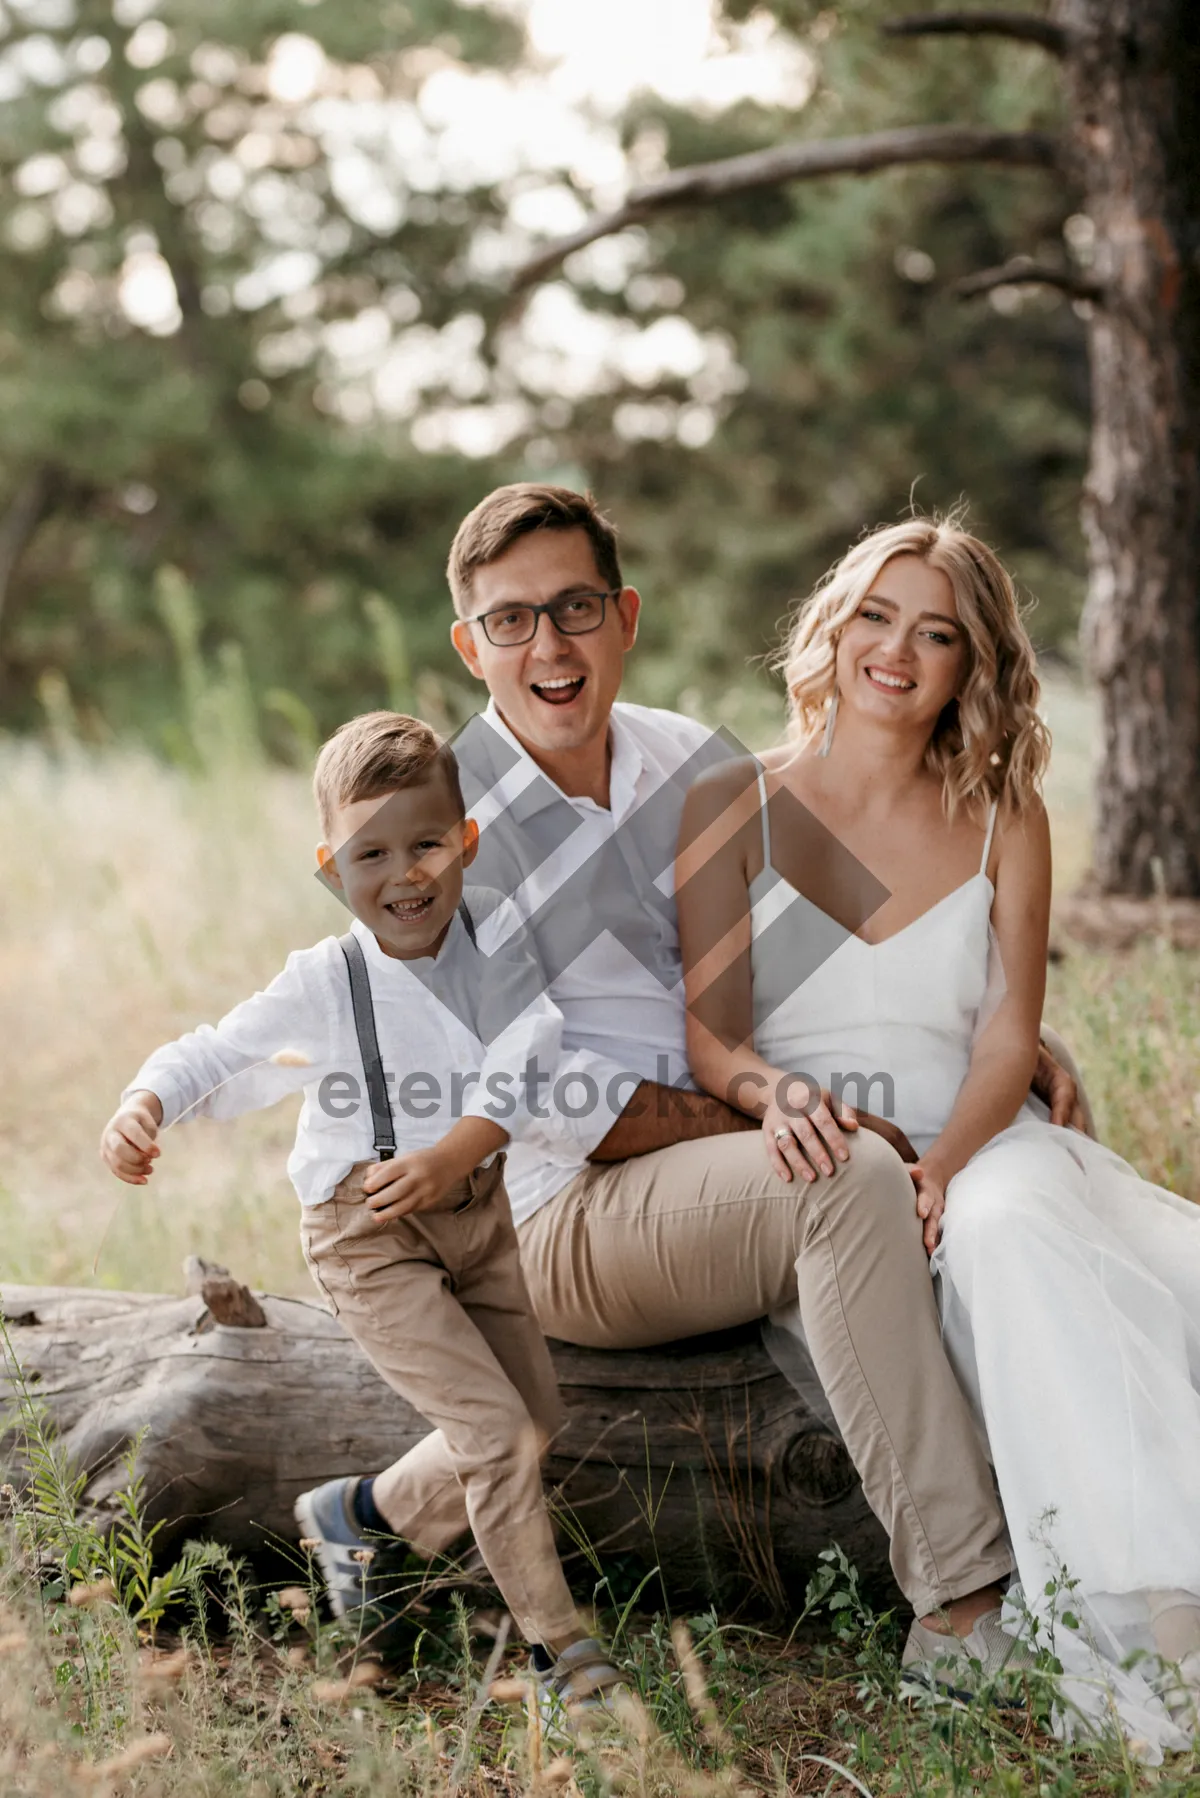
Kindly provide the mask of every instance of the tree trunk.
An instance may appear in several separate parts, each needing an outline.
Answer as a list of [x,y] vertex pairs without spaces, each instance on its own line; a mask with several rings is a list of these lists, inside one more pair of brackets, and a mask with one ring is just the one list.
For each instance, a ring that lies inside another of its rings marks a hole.
[[1097,790],[1094,866],[1102,890],[1130,894],[1200,895],[1200,66],[1195,0],[1059,0],[1054,18],[1068,30],[1070,47],[1064,62],[1073,152],[1096,237],[1095,273],[1106,288],[1090,322],[1093,428],[1083,513],[1091,571],[1083,637],[1102,699],[1103,757]]
[[[33,1396],[42,1401],[76,1464],[90,1473],[84,1500],[104,1522],[126,1477],[120,1458],[141,1430],[147,1432],[139,1454],[151,1520],[165,1519],[164,1545],[190,1534],[218,1538],[240,1551],[261,1550],[272,1538],[296,1541],[291,1505],[299,1492],[335,1475],[378,1470],[426,1434],[426,1423],[379,1379],[334,1318],[310,1301],[261,1297],[261,1311],[235,1282],[209,1277],[194,1298],[6,1285],[0,1292],[12,1345]],[[887,1575],[887,1540],[867,1506],[849,1458],[774,1368],[752,1329],[642,1352],[604,1353],[551,1344],[570,1420],[548,1464],[549,1481],[602,1556],[628,1555],[636,1568],[660,1567],[664,1586],[679,1601],[794,1611],[820,1550],[837,1541],[868,1577]],[[577,1551],[564,1557],[581,1590],[590,1593],[595,1577]],[[2,1457],[13,1467],[21,1460],[19,1432],[8,1436]],[[266,1322],[239,1326],[216,1322],[213,1313]]]

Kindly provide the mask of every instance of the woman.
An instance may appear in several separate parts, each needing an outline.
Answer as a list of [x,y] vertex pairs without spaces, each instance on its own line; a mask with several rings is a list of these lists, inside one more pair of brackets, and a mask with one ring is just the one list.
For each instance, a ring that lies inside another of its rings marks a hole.
[[[946,1347],[988,1439],[1030,1623],[1064,1664],[1072,1727],[1102,1728],[1114,1713],[1150,1759],[1187,1744],[1200,1690],[1200,1208],[1143,1181],[1118,1157],[1079,1132],[1053,1126],[1027,1093],[1037,1053],[1046,968],[1051,876],[1049,828],[1038,789],[1049,753],[1032,653],[1009,577],[989,549],[951,523],[917,519],[873,532],[846,554],[798,615],[783,660],[792,717],[788,743],[752,766],[727,764],[696,784],[686,806],[676,882],[689,1000],[689,1053],[698,1082],[761,1117],[765,1152],[780,1178],[818,1179],[833,1121],[822,1093],[855,1073],[915,1145],[915,1218],[939,1282]],[[1126,1670],[1119,1663],[1139,1647],[1148,1657]]]

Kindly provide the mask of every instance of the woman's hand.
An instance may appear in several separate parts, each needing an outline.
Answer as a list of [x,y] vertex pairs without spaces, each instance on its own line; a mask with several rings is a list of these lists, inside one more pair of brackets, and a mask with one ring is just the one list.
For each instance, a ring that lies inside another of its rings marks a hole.
[[[804,1080],[797,1078],[791,1082],[788,1092],[789,1112],[783,1111],[776,1097],[770,1100],[763,1115],[762,1128],[768,1160],[781,1179],[790,1183],[794,1175],[810,1183],[816,1178],[815,1169],[830,1177],[835,1171],[835,1163],[847,1161],[850,1153],[843,1137],[859,1128],[853,1107],[842,1101],[839,1107],[839,1116],[835,1118],[831,1094],[822,1088],[817,1104],[809,1108],[807,1102],[813,1091]],[[800,1104],[807,1108],[800,1113]]]
[[939,1175],[919,1161],[907,1168],[916,1189],[916,1208],[918,1216],[923,1220],[923,1242],[927,1255],[931,1257],[938,1244],[946,1202],[945,1184]]

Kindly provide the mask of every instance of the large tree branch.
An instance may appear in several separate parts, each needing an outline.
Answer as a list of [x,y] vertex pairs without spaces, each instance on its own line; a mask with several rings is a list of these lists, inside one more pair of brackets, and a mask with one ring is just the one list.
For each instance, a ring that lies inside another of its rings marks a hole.
[[961,298],[975,297],[1003,286],[1036,284],[1054,287],[1074,297],[1095,300],[1103,296],[1103,287],[1101,283],[1076,272],[1037,262],[1027,255],[1018,255],[1000,265],[962,278],[954,283],[954,292]]
[[919,14],[885,23],[881,29],[887,35],[897,37],[952,34],[965,35],[996,35],[1036,45],[1059,57],[1066,57],[1070,47],[1070,34],[1065,28],[1047,19],[1023,12],[1007,11],[979,11],[981,12]]
[[861,174],[890,167],[919,163],[1000,163],[1012,166],[1053,167],[1060,158],[1056,139],[1039,132],[1010,132],[953,124],[901,128],[853,137],[786,144],[771,149],[675,170],[660,180],[632,190],[623,206],[612,212],[594,217],[572,234],[551,244],[516,270],[512,284],[517,290],[536,283],[558,267],[567,256],[595,241],[667,211],[698,205],[795,180],[842,173]]

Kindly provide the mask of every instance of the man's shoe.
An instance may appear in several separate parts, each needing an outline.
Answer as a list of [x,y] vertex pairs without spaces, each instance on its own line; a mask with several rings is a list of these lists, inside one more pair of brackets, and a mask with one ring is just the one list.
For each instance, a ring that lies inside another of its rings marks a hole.
[[1026,1644],[1000,1627],[1001,1609],[997,1607],[982,1614],[966,1637],[938,1632],[914,1619],[902,1656],[903,1678],[926,1687],[936,1686],[952,1696],[968,1701],[977,1696],[981,1688],[1002,1680],[1004,1676],[1036,1665],[1035,1657]]
[[331,1610],[338,1619],[366,1608],[371,1615],[371,1628],[385,1626],[399,1616],[404,1606],[397,1602],[398,1543],[364,1533],[352,1508],[359,1478],[351,1476],[330,1481],[297,1497],[293,1509],[303,1540],[320,1565]]
[[620,1696],[629,1694],[624,1678],[595,1638],[586,1638],[566,1648],[558,1658],[547,1665],[537,1663],[550,1660],[544,1649],[531,1658],[531,1672],[537,1686],[538,1712],[544,1741],[552,1745],[570,1741],[578,1727],[599,1723],[616,1716],[614,1705]]

